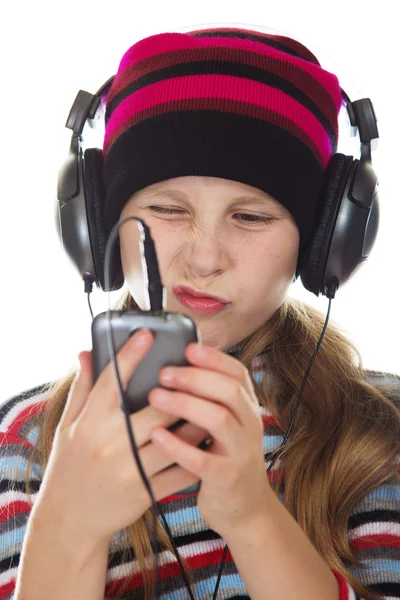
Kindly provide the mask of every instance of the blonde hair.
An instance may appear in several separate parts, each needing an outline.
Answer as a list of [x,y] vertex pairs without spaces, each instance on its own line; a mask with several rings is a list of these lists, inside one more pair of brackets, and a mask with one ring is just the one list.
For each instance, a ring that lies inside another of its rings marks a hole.
[[[397,386],[383,382],[379,386],[367,383],[359,351],[334,325],[328,324],[324,338],[312,366],[290,436],[284,447],[271,454],[270,460],[278,453],[281,466],[272,487],[277,495],[284,491],[284,505],[300,525],[326,563],[344,575],[356,592],[366,600],[376,600],[382,597],[362,584],[350,573],[349,567],[368,568],[356,558],[348,538],[348,520],[353,508],[368,492],[385,483],[399,480],[398,465],[400,438],[400,401]],[[304,375],[323,328],[325,318],[319,311],[293,298],[287,298],[270,319],[241,343],[238,359],[251,371],[253,357],[265,353],[271,378],[265,377],[262,385],[254,385],[260,404],[271,410],[282,433],[287,431]],[[48,462],[57,425],[61,417],[75,372],[71,372],[50,387],[36,446],[27,466],[26,489],[30,497],[29,479],[32,460],[38,460],[44,470]],[[120,532],[134,550],[144,582],[145,600],[154,599],[154,556],[150,542],[152,515],[150,508],[140,519]],[[140,310],[128,291],[116,304],[115,309]],[[157,521],[157,536],[160,546],[173,552],[173,547],[163,526]],[[118,595],[113,586],[108,600],[119,598],[129,585],[129,575]],[[194,580],[183,557],[182,562],[192,584]],[[126,547],[122,556],[122,563],[129,559]]]

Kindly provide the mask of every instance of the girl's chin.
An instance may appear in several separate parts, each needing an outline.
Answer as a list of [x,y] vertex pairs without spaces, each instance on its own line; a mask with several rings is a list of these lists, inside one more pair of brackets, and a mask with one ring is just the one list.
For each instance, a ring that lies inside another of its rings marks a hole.
[[203,344],[224,352],[228,349],[234,346],[237,342],[226,339],[226,325],[216,323],[215,318],[211,319],[209,318],[217,315],[201,314],[197,314],[183,307],[178,307],[174,304],[171,308],[167,306],[167,312],[178,312],[187,316],[193,320],[200,335],[201,344]]

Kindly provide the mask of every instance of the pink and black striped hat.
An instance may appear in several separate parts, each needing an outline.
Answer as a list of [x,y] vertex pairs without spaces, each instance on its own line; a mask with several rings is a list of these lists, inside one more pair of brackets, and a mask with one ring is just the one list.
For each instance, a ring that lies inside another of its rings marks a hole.
[[337,76],[323,69],[314,55],[302,44],[288,37],[235,28],[217,28],[185,33],[162,33],[143,39],[132,46],[123,56],[107,98],[105,135],[103,149],[104,162],[103,177],[106,193],[104,218],[108,232],[118,220],[123,206],[133,193],[159,181],[186,175],[210,176],[238,181],[261,189],[272,196],[290,211],[299,228],[301,250],[306,244],[310,234],[326,167],[337,148],[338,134],[338,116],[343,100]]

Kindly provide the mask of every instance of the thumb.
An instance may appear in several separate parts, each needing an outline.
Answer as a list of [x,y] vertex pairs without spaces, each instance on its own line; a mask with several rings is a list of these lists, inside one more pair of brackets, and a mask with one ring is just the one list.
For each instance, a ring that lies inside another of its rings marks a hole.
[[91,351],[83,351],[78,354],[80,366],[70,388],[62,416],[56,429],[60,431],[71,426],[80,414],[85,406],[88,397],[93,386],[93,377],[92,368]]

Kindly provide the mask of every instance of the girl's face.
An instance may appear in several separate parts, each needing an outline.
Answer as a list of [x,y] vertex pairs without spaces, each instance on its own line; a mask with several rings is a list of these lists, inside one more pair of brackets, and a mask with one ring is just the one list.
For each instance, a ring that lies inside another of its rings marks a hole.
[[[269,319],[284,301],[295,272],[299,245],[299,231],[293,218],[286,208],[264,192],[254,187],[234,181],[211,177],[185,176],[170,179],[150,185],[132,196],[122,210],[120,220],[129,216],[141,217],[150,229],[156,248],[161,276],[166,295],[166,310],[186,314],[196,323],[203,343],[221,350],[226,350],[244,339]],[[132,220],[120,227],[121,261],[126,282],[131,294],[142,310],[148,310],[144,290],[145,284],[139,251],[139,229],[136,222]],[[215,312],[205,313],[183,305],[172,289],[180,284],[200,292],[221,297],[229,302]],[[160,212],[163,210],[174,211],[170,214]]]

